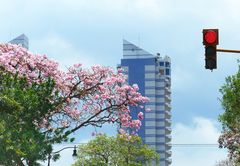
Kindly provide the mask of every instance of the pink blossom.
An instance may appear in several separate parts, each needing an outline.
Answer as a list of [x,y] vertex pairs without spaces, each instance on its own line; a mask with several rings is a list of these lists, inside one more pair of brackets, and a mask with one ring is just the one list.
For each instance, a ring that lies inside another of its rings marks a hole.
[[125,134],[126,133],[125,130],[121,129],[119,129],[119,133],[121,134]]
[[118,73],[122,73],[124,71],[122,67],[119,67],[118,69]]
[[143,112],[139,112],[138,115],[139,120],[143,120],[144,116],[143,118],[144,115]]
[[139,120],[132,120],[130,126],[132,128],[137,128],[135,129],[139,130],[141,125],[141,121]]
[[72,101],[70,100],[72,99],[68,98],[65,100],[69,103]]
[[137,91],[139,90],[139,88],[137,84],[133,84],[133,89]]
[[[121,124],[124,126],[131,127],[138,130],[140,128],[143,117],[143,113],[139,112],[137,120],[132,118],[129,106],[136,107],[142,107],[141,105],[149,101],[147,97],[142,96],[139,92],[139,88],[136,84],[132,86],[126,84],[126,76],[122,74],[122,70],[120,69],[116,72],[111,68],[98,65],[93,66],[89,69],[84,69],[80,63],[74,65],[68,68],[67,73],[58,69],[58,63],[50,59],[45,55],[33,54],[20,46],[9,44],[0,44],[0,65],[8,72],[14,74],[18,72],[18,76],[26,78],[30,86],[34,83],[38,84],[46,81],[50,78],[56,83],[52,95],[59,91],[58,95],[65,99],[61,105],[55,110],[50,110],[49,114],[53,116],[62,113],[61,119],[59,121],[59,125],[66,126],[70,125],[71,123],[75,124],[80,124],[93,115],[97,115],[94,120],[98,121],[100,119],[105,116],[109,117],[109,121],[116,121],[114,119],[119,119]],[[51,122],[41,122],[43,123],[42,128]],[[50,102],[54,104],[55,100]]]
[[125,117],[123,118],[121,118],[121,120],[122,126],[127,127],[129,126],[129,120]]
[[82,66],[82,64],[80,63],[76,64],[74,64],[74,68],[78,68]]
[[69,122],[65,120],[63,120],[62,119],[61,124],[63,127],[68,127],[69,126]]
[[150,112],[152,110],[150,108],[146,108],[145,110],[146,112]]
[[100,97],[97,93],[94,97],[95,100],[99,99],[99,97]]

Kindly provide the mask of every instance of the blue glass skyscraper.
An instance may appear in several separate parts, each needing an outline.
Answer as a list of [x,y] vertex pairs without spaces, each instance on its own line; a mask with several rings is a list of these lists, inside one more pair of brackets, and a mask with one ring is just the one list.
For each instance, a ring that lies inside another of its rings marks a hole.
[[[155,55],[151,54],[131,43],[123,39],[123,57],[121,60],[121,66],[124,70],[125,74],[128,75],[128,82],[130,85],[134,84],[138,84],[141,94],[146,96],[150,98],[150,100],[146,105],[145,103],[145,108],[149,108],[153,111],[145,112],[145,113],[141,128],[138,133],[141,137],[144,143],[149,145],[149,146],[157,151],[160,155],[160,166],[167,166],[171,164],[171,89],[171,62],[169,56],[161,57],[159,54]],[[136,118],[138,110],[131,109],[132,116]],[[154,161],[153,165],[157,164]]]

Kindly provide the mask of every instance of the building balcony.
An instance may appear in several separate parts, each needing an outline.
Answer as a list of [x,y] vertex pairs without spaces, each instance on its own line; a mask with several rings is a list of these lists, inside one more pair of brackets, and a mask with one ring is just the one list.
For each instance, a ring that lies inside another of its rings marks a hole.
[[166,156],[167,158],[168,156],[168,158],[172,156],[172,151],[168,150],[165,152]]
[[167,127],[171,127],[171,123],[169,121],[165,121],[165,126]]
[[171,104],[166,102],[165,103],[165,109],[167,110],[171,110]]
[[171,158],[167,158],[166,161],[169,165],[172,163],[172,159]]
[[166,127],[165,130],[166,135],[167,134],[171,134],[172,130],[171,127]]
[[171,112],[172,111],[167,110],[166,109],[165,114],[166,119],[170,119],[172,115]]
[[166,77],[165,80],[166,83],[170,83],[170,79],[171,81],[170,77]]
[[[171,79],[171,75],[166,75],[167,78]],[[168,68],[169,68],[169,67],[168,66]]]
[[171,125],[172,122],[171,119],[165,119],[165,121],[166,123]]
[[165,137],[167,141],[165,142],[168,142],[172,140],[172,136],[169,134],[167,135],[165,135]]
[[171,90],[170,87],[165,86],[165,90],[166,94],[171,94]]
[[167,102],[171,102],[171,98],[169,94],[167,94],[166,93],[165,98]]
[[165,82],[165,87],[166,87],[170,88],[171,86],[171,82],[170,81],[166,81],[166,79],[164,80]]
[[170,142],[165,144],[165,148],[166,150],[170,150],[172,148],[172,144]]

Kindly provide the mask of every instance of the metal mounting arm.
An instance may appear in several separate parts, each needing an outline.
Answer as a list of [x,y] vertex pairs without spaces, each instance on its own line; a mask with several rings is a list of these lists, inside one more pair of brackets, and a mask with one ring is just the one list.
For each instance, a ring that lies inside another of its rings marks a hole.
[[224,49],[216,49],[217,52],[223,52],[236,53],[240,53],[240,50],[236,50]]

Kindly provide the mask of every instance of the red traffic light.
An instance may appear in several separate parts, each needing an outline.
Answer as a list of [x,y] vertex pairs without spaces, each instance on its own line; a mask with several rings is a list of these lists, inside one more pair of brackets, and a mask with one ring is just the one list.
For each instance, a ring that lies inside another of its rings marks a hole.
[[212,70],[217,68],[217,54],[218,36],[218,29],[203,29],[203,44],[205,47],[205,68],[208,69]]
[[216,42],[217,38],[217,35],[215,31],[212,31],[211,30],[207,31],[204,35],[204,39],[208,44],[212,44]]
[[218,29],[203,29],[203,44],[206,45],[218,45]]

